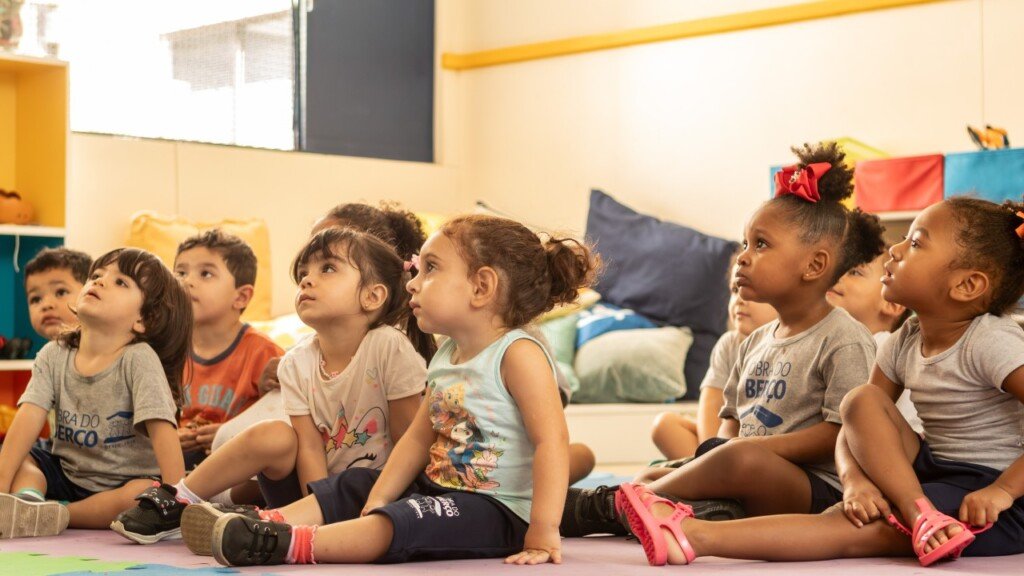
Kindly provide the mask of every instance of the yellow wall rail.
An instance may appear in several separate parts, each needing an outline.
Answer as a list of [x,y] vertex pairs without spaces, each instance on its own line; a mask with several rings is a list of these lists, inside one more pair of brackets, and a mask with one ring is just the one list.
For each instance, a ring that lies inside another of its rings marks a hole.
[[856,13],[938,2],[949,0],[820,0],[816,1],[648,27],[617,32],[589,35],[462,54],[443,53],[441,64],[444,69],[463,70],[614,48],[757,28],[832,17]]

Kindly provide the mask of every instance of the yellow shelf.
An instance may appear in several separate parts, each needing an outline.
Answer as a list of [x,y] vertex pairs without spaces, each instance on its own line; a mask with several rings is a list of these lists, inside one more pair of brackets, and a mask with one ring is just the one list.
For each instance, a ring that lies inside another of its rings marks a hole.
[[7,371],[31,371],[33,364],[33,360],[0,360],[0,372]]
[[66,236],[66,230],[61,227],[54,227],[30,225],[6,225],[0,225],[0,235],[30,237],[39,237],[62,238]]
[[38,224],[61,229],[65,224],[65,200],[67,167],[68,117],[68,68],[66,63],[55,59],[0,53],[0,188],[17,191],[34,206]]

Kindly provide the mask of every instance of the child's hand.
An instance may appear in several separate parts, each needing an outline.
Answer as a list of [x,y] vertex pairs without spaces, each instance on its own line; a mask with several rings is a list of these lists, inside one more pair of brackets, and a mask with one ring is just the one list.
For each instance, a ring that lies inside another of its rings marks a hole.
[[178,428],[177,430],[182,451],[185,452],[196,450],[199,446],[196,441],[196,428],[191,425],[186,425]]
[[213,423],[198,427],[195,431],[195,442],[198,447],[204,449],[208,455],[212,448],[212,443],[222,423]]
[[526,534],[524,544],[524,550],[505,559],[506,564],[532,565],[550,562],[557,564],[561,564],[561,538],[557,528],[539,527],[531,524]]
[[995,484],[993,484],[985,488],[968,494],[962,502],[959,513],[959,520],[979,527],[996,521],[1000,513],[1013,505],[1014,499],[1007,491]]
[[261,397],[271,390],[275,390],[280,388],[280,383],[278,379],[277,372],[278,366],[280,362],[280,357],[276,357],[269,360],[266,364],[263,371],[260,376],[258,382],[258,393]]
[[880,518],[887,518],[891,512],[889,504],[877,487],[871,481],[866,481],[850,483],[844,488],[843,505],[843,510],[849,520],[859,528]]

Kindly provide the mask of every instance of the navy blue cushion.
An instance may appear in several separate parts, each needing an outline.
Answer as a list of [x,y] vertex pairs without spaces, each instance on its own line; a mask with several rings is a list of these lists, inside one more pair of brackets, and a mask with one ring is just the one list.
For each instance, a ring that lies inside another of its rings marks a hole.
[[690,327],[694,334],[695,344],[688,356],[685,371],[689,389],[696,390],[709,361],[702,351],[704,340],[713,343],[726,329],[729,292],[727,276],[731,258],[739,246],[736,242],[704,234],[693,229],[636,212],[600,190],[591,190],[586,234],[604,261],[606,268],[595,288],[601,295],[603,301],[632,310],[660,324]]

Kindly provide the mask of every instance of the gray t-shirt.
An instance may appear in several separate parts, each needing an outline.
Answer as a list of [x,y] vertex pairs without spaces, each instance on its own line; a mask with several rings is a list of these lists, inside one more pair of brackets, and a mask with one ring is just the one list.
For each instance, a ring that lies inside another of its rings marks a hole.
[[[774,335],[779,325],[778,319],[755,330],[741,343],[736,363],[724,391],[725,403],[719,417],[737,419],[740,424],[739,437],[776,435],[793,432],[824,422],[841,423],[839,408],[843,397],[853,388],[867,382],[875,355],[875,343],[869,331],[841,308],[835,308],[817,324],[794,336],[778,339]],[[832,458],[824,462],[804,466],[837,489],[841,489]]]
[[910,397],[923,424],[925,438],[935,456],[949,460],[981,465],[1002,471],[1022,455],[1022,432],[1024,428],[1024,405],[1013,395],[1002,390],[1003,382],[1010,373],[1024,364],[1024,331],[1010,318],[985,314],[975,318],[956,344],[941,353],[926,358],[921,353],[921,334],[918,318],[910,318],[878,351],[877,362],[882,372],[892,381],[910,390]]
[[712,350],[709,368],[700,385],[701,391],[707,388],[724,389],[731,374],[737,358],[739,347],[744,339],[737,330],[731,330],[721,336]]
[[54,342],[45,345],[35,359],[30,382],[17,404],[30,403],[47,410],[54,408],[56,415],[56,428],[53,432],[53,453],[60,457],[63,470],[67,477],[78,486],[96,492],[116,488],[135,477],[160,477],[160,471],[143,422],[150,420],[165,420],[176,425],[176,407],[159,358],[149,345],[142,343],[129,345],[118,359],[100,373],[86,377],[77,372],[74,362],[77,351]]

